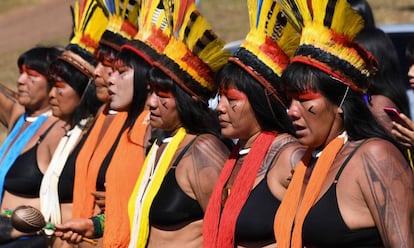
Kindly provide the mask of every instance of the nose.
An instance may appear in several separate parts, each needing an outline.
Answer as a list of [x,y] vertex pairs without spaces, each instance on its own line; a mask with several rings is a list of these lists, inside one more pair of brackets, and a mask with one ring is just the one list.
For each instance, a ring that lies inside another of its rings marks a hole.
[[53,86],[50,91],[49,93],[49,97],[51,98],[55,98],[56,94],[56,87]]
[[108,83],[110,86],[116,84],[117,78],[117,77],[119,74],[119,72],[115,70],[113,73],[112,72],[108,79]]
[[413,78],[414,78],[414,62],[409,68],[408,73],[408,77]]
[[292,99],[289,108],[287,110],[288,115],[292,120],[299,119],[300,115],[300,110],[299,112],[298,104],[301,104],[296,100]]
[[158,96],[154,93],[156,92],[150,92],[148,96],[146,101],[146,105],[151,109],[155,109],[157,106],[158,100]]
[[102,77],[102,72],[103,66],[101,62],[98,62],[97,66],[95,68],[94,73],[95,77]]
[[28,78],[28,76],[26,72],[22,72],[19,76],[17,80],[17,83],[20,84],[20,85],[25,83]]
[[225,100],[224,98],[226,97],[220,96],[218,98],[218,103],[216,107],[216,112],[217,110],[218,115],[220,115],[225,113],[225,106],[224,108],[225,102],[224,104]]

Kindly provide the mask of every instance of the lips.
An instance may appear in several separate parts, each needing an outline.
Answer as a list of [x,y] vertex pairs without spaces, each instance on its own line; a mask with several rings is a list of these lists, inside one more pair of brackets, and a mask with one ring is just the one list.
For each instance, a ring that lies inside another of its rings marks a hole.
[[150,117],[155,117],[153,118],[161,117],[153,112],[150,112]]
[[219,122],[221,127],[225,127],[225,126],[229,125],[230,122],[225,120],[221,118],[219,118]]
[[414,78],[410,78],[409,80],[410,86],[413,90],[414,88]]
[[306,134],[305,133],[306,128],[302,126],[297,124],[293,124],[294,128],[295,128],[297,137],[302,137]]

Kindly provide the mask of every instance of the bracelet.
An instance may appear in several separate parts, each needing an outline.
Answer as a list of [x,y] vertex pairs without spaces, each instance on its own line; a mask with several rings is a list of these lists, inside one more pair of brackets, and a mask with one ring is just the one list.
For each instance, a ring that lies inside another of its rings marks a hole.
[[12,226],[10,217],[8,217],[4,215],[0,215],[0,244],[8,242],[13,239],[11,235],[13,228]]
[[92,220],[94,228],[94,238],[101,238],[103,235],[104,230],[105,214],[99,214],[99,215],[91,217],[90,219]]
[[1,211],[1,215],[7,216],[7,217],[11,218],[11,217],[13,213],[13,209],[2,209]]

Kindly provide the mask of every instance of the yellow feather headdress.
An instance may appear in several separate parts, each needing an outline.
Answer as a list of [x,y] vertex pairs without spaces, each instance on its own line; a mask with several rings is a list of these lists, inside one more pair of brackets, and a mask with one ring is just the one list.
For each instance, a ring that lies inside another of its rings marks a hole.
[[76,1],[71,9],[72,10],[73,24],[73,35],[68,46],[66,48],[62,55],[59,59],[63,60],[75,67],[89,77],[92,78],[94,74],[94,60],[93,55],[96,49],[98,48],[100,39],[107,26],[108,20],[103,10],[96,0],[82,0],[81,2]]
[[104,6],[108,16],[109,16],[109,21],[105,31],[102,36],[99,43],[108,46],[118,51],[119,51],[121,46],[134,37],[138,31],[138,18],[141,6],[141,0],[96,0],[103,6]]
[[[320,0],[316,1],[302,0],[278,0],[289,19],[294,26],[301,34],[300,43],[292,62],[298,62],[307,64],[315,67],[321,70],[355,90],[359,92],[365,92],[368,87],[368,83],[366,79],[374,74],[377,70],[377,63],[375,58],[363,48],[353,41],[358,32],[364,27],[364,20],[357,11],[353,10],[347,0]],[[350,70],[343,67],[341,64],[346,64]],[[326,55],[315,55],[321,53]],[[324,59],[328,57],[333,57],[330,59]]]
[[138,20],[138,31],[131,42],[128,44],[123,46],[122,49],[128,49],[133,51],[149,63],[152,64],[163,52],[171,36],[171,29],[168,25],[165,8],[164,9],[163,0],[142,0],[140,14]]
[[206,102],[210,98],[216,93],[217,87],[214,82],[214,74],[227,62],[230,52],[223,49],[225,42],[218,37],[213,31],[211,26],[203,16],[199,12],[193,0],[192,1],[174,0],[164,0],[164,6],[168,9],[167,14],[168,22],[172,32],[171,37],[164,51],[165,56],[162,56],[159,61],[155,61],[155,65],[174,80],[182,89],[196,99]]
[[283,102],[279,97],[277,81],[276,77],[280,77],[282,73],[289,63],[291,58],[299,43],[299,34],[288,21],[279,4],[274,0],[248,0],[248,6],[250,25],[250,30],[246,38],[242,43],[239,49],[229,60],[241,67],[251,75],[267,90],[278,100],[283,104]]

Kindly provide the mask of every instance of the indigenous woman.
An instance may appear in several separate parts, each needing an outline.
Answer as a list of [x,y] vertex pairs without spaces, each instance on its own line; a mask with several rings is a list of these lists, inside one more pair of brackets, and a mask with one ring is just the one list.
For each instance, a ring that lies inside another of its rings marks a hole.
[[413,231],[414,207],[414,176],[396,142],[373,116],[364,101],[363,96],[369,86],[368,79],[375,73],[376,63],[374,57],[353,41],[354,37],[363,26],[363,21],[360,15],[352,9],[346,0],[312,2],[305,0],[286,1],[282,0],[284,10],[301,33],[300,44],[291,63],[284,72],[282,77],[291,100],[288,114],[292,119],[299,141],[310,148],[295,170],[288,189],[276,215],[275,222],[275,233],[278,247],[414,247]]
[[[107,23],[107,19],[102,10],[95,1],[89,0],[75,3],[74,22],[74,35],[62,54],[50,67],[48,72],[53,80],[54,84],[50,94],[53,115],[64,121],[65,136],[61,139],[43,179],[40,192],[41,209],[46,221],[56,224],[69,219],[72,213],[74,174],[75,170],[73,161],[76,157],[79,151],[76,147],[78,143],[82,143],[83,134],[94,118],[101,103],[97,98],[93,80],[96,61],[93,55]],[[57,240],[52,244],[56,247],[66,247]],[[93,30],[93,34],[89,33]]]
[[211,31],[211,27],[196,9],[195,4],[178,1],[168,1],[170,5],[164,5],[173,19],[168,24],[174,24],[173,35],[164,51],[165,55],[154,63],[155,67],[149,71],[148,84],[150,91],[147,103],[150,113],[150,123],[152,128],[164,130],[165,136],[154,143],[146,158],[129,203],[129,210],[131,221],[131,241],[128,247],[202,247],[202,227],[204,211],[217,178],[228,154],[228,149],[219,137],[219,126],[217,115],[208,107],[208,101],[216,92],[213,78],[216,71],[227,61],[228,53],[222,50],[224,43]]
[[0,181],[1,197],[0,204],[2,211],[0,218],[0,247],[46,247],[44,236],[28,236],[13,229],[10,220],[10,215],[14,209],[21,205],[30,205],[36,208],[40,208],[39,192],[42,179],[60,139],[64,135],[63,122],[52,115],[48,94],[52,87],[52,82],[47,75],[47,70],[50,64],[61,54],[62,50],[56,47],[45,47],[39,46],[31,49],[20,55],[17,62],[20,72],[17,82],[17,92],[11,91],[0,83],[0,121],[8,128],[10,132],[0,149]]
[[[104,210],[97,215],[93,216],[93,200],[86,198],[78,203],[80,217],[68,221],[61,225],[57,225],[58,229],[55,235],[74,243],[80,243],[84,237],[91,238],[103,237],[103,247],[127,247],[129,242],[130,232],[127,206],[129,197],[134,186],[143,163],[151,132],[148,123],[148,112],[145,107],[145,103],[148,93],[147,89],[146,76],[154,61],[159,55],[157,48],[151,41],[159,41],[164,37],[162,27],[156,25],[155,13],[163,13],[164,9],[157,9],[158,2],[142,1],[142,11],[151,11],[143,15],[148,19],[141,19],[139,31],[134,38],[136,39],[119,46],[119,51],[112,65],[113,70],[108,80],[109,100],[107,108],[118,111],[117,116],[126,113],[126,119],[120,134],[116,138],[116,144],[111,144],[107,153],[95,151],[91,162],[87,168],[80,167],[83,173],[77,174],[87,178],[83,178],[90,190],[99,185],[105,190],[105,199]],[[105,44],[109,44],[108,35],[104,34]],[[87,211],[82,211],[85,202],[89,205]],[[83,193],[84,197],[92,198],[88,191]],[[139,40],[141,36],[148,37],[145,41]],[[85,242],[81,242],[81,247],[86,246]],[[158,17],[165,19],[165,14]],[[95,179],[90,176],[95,174]],[[112,128],[107,132],[113,132]],[[85,188],[79,188],[80,192]],[[159,33],[152,30],[157,29]],[[99,156],[103,159],[98,160]]]
[[[217,79],[220,84],[220,99],[217,108],[221,126],[221,133],[226,137],[239,140],[224,167],[209,203],[205,216],[203,229],[204,247],[253,247],[275,246],[273,227],[274,217],[277,209],[289,183],[291,171],[300,160],[305,150],[294,137],[294,131],[291,121],[286,112],[286,101],[280,87],[280,77],[298,43],[296,32],[287,22],[287,18],[280,12],[280,6],[272,0],[259,1],[255,0],[248,1],[251,26],[251,30],[241,47],[230,59],[218,75]],[[270,22],[274,25],[264,25]]]
[[[106,9],[110,14],[108,25],[99,42],[99,49],[96,50],[95,55],[98,62],[94,72],[95,74],[96,96],[104,103],[100,110],[92,127],[88,131],[86,141],[81,146],[79,154],[74,162],[76,162],[73,204],[73,210],[72,217],[85,221],[92,221],[88,219],[98,214],[104,214],[105,210],[105,195],[106,187],[108,183],[106,175],[107,170],[114,154],[115,149],[119,143],[123,132],[128,133],[135,120],[142,110],[137,103],[137,108],[131,108],[128,106],[121,108],[114,108],[110,107],[111,97],[108,90],[110,77],[114,72],[114,63],[123,45],[135,35],[137,31],[137,16],[139,6],[137,2],[133,5],[126,1],[116,3],[109,1],[104,1]],[[118,231],[118,233],[113,235],[113,242],[125,239],[125,236],[120,234],[128,230],[128,220],[126,212],[119,209],[117,209],[118,214],[117,218],[121,223],[126,220],[126,225],[119,225],[113,228],[107,225],[107,229],[113,232]],[[145,87],[141,87],[142,94],[144,95],[143,99],[139,99],[138,102],[145,103]],[[116,195],[125,195],[129,196],[130,190],[124,193],[120,188]],[[81,243],[81,248],[89,245],[86,243]],[[131,184],[136,180],[131,172],[132,179]],[[128,185],[128,181],[124,181],[122,185]],[[133,93],[134,91],[131,86],[129,93]],[[134,151],[128,156],[135,156]],[[125,217],[121,217],[123,212],[125,212]],[[128,102],[132,99],[125,98]],[[105,247],[111,247],[107,243]],[[127,138],[126,144],[130,143]],[[123,158],[127,161],[127,156]],[[126,238],[126,243],[130,239]],[[96,238],[103,235],[97,235]],[[128,161],[134,161],[134,159]]]

